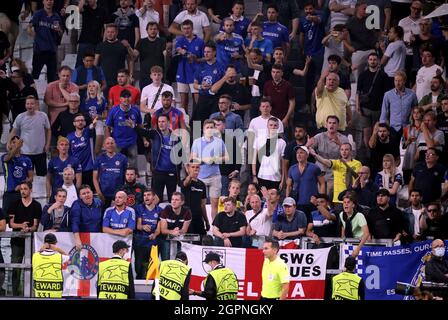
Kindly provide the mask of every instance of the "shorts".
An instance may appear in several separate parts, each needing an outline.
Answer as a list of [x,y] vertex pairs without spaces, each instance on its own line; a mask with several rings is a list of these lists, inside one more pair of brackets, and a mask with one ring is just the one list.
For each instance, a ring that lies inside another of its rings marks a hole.
[[95,128],[95,131],[97,136],[99,135],[104,136],[105,132],[104,134],[104,120],[97,120]]
[[219,198],[221,195],[221,175],[215,175],[210,177],[199,179],[203,181],[206,186],[208,190],[207,195],[211,198]]
[[186,84],[177,82],[177,91],[180,93],[187,93],[191,92],[192,93],[198,93],[198,90],[194,89],[194,87],[193,83],[189,84]]
[[368,109],[362,109],[361,116],[361,124],[362,128],[373,128],[375,125],[377,121],[378,123],[381,113],[381,111],[376,111]]

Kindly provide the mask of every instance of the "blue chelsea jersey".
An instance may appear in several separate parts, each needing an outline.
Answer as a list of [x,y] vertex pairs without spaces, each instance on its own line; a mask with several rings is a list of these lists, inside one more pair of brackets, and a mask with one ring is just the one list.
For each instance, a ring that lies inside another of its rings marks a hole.
[[124,184],[125,171],[127,167],[128,161],[126,156],[120,153],[116,153],[113,157],[109,157],[106,153],[102,153],[95,161],[93,170],[98,171],[99,181],[102,193],[107,197],[113,197],[118,187]]
[[267,21],[263,23],[263,30],[262,34],[264,38],[271,40],[273,47],[274,48],[278,47],[282,47],[282,44],[286,42],[287,44],[289,41],[289,33],[287,28],[283,25],[277,22],[278,23],[272,23]]
[[67,139],[69,140],[70,146],[69,154],[77,158],[80,162],[82,167],[82,171],[84,172],[88,171],[93,170],[93,150],[92,145],[90,140],[93,135],[92,130],[88,128],[84,128],[80,137],[77,136],[75,131],[68,134]]
[[[181,56],[178,65],[176,75],[176,81],[180,83],[187,84],[192,84],[194,81],[194,74],[199,64],[197,63],[189,63],[187,56]],[[203,58],[204,41],[200,38],[195,35],[190,42],[186,37],[183,36],[176,38],[176,44],[175,48],[181,48],[186,50],[187,54],[192,54],[199,58]]]
[[[224,76],[225,70],[223,66],[216,60],[214,63],[210,64],[206,62],[201,63],[196,71],[194,79],[201,85],[204,82],[210,85],[212,85],[218,81]],[[202,89],[198,91],[200,95],[213,95],[207,90]]]

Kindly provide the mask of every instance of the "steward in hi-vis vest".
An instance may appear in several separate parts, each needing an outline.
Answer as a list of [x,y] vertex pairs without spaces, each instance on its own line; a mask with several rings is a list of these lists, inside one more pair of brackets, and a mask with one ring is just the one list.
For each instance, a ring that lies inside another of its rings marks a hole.
[[354,272],[356,265],[356,259],[350,256],[346,258],[345,265],[345,271],[333,277],[332,282],[332,293],[331,300],[364,300],[364,283],[361,277],[355,274]]
[[[170,260],[162,261],[160,265],[160,274],[159,281],[160,299],[163,300],[189,300],[189,285],[191,273],[191,267],[188,266],[188,260],[187,256],[184,252],[180,251],[176,254],[176,260]],[[156,295],[155,286],[152,292],[154,296]]]
[[229,268],[223,266],[220,262],[220,256],[214,252],[209,252],[203,262],[207,263],[212,268],[204,282],[204,291],[200,291],[190,290],[190,294],[200,296],[205,298],[208,300],[236,300],[238,291],[238,281],[234,272]]
[[114,257],[106,261],[100,262],[98,274],[98,288],[97,290],[99,299],[132,299],[135,297],[135,293],[132,269],[130,263],[123,258],[129,250],[129,246],[123,240],[118,240],[113,245],[113,249]]
[[61,249],[56,246],[57,240],[56,235],[50,233],[45,236],[43,245],[39,252],[34,253],[32,258],[33,278],[33,284],[35,296],[39,298],[62,298],[63,288],[62,264],[69,261],[69,256]]

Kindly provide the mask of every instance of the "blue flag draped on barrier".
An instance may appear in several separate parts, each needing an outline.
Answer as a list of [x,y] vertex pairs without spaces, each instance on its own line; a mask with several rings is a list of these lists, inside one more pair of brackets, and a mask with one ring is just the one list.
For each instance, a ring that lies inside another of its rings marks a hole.
[[[365,300],[405,300],[410,299],[412,297],[395,294],[396,281],[412,284],[414,286],[419,285],[424,279],[424,268],[426,263],[431,257],[431,241],[426,241],[406,245],[390,247],[366,246],[363,247],[357,259],[356,273],[362,277],[365,282],[366,287]],[[345,257],[351,254],[355,246],[347,243],[343,248]],[[445,246],[448,247],[448,241],[445,241]]]

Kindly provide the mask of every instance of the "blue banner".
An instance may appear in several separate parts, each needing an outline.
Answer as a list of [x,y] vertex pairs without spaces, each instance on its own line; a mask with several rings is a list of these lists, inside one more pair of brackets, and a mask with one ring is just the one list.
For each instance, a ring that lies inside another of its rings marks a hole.
[[[431,241],[426,241],[406,245],[390,247],[364,246],[357,258],[357,267],[356,271],[364,280],[366,287],[365,296],[366,300],[404,300],[411,299],[412,297],[395,294],[396,281],[401,282],[408,283],[414,286],[419,285],[424,279],[424,270],[426,262],[431,258]],[[351,254],[355,246],[346,244],[344,247],[344,257]],[[445,241],[445,246],[448,247],[448,241]]]

